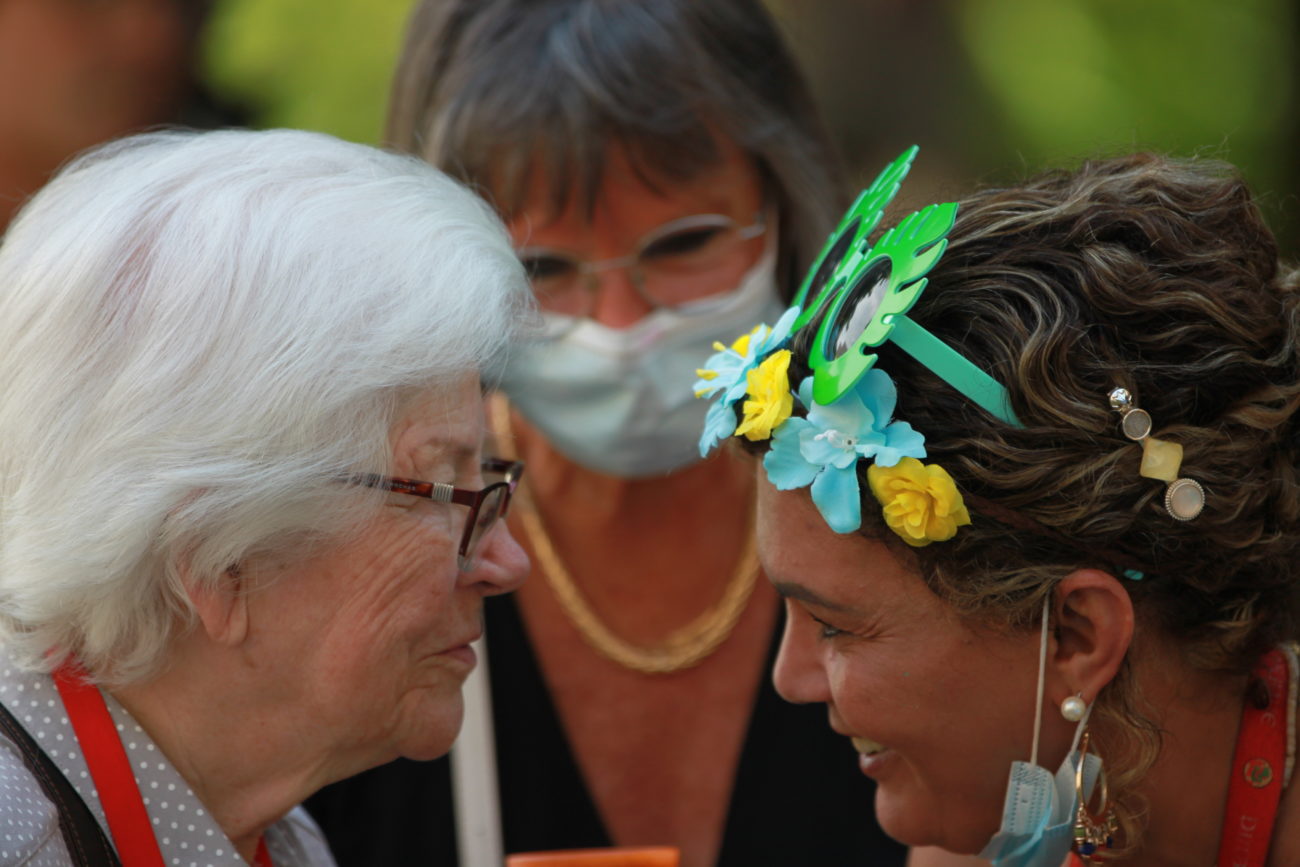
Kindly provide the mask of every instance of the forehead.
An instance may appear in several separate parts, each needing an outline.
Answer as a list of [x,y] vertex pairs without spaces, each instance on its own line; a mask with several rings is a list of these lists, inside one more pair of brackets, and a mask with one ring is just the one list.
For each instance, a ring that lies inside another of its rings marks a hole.
[[477,374],[466,374],[444,386],[423,391],[412,397],[392,432],[393,458],[397,467],[437,467],[448,464],[458,466],[479,461],[484,433],[484,413],[482,392]]
[[939,602],[907,563],[886,544],[854,533],[840,535],[829,528],[813,503],[806,488],[779,492],[759,472],[757,515],[758,551],[766,573],[787,595],[816,597],[837,607],[862,609],[888,603],[929,606]]
[[720,158],[685,179],[647,177],[618,142],[607,145],[604,171],[590,209],[573,190],[564,199],[564,206],[557,210],[548,179],[539,171],[532,171],[520,206],[506,218],[515,245],[554,243],[546,238],[572,239],[596,233],[624,236],[619,239],[632,241],[668,221],[703,213],[722,213],[745,225],[763,208],[762,177],[753,159],[732,142],[719,141]]

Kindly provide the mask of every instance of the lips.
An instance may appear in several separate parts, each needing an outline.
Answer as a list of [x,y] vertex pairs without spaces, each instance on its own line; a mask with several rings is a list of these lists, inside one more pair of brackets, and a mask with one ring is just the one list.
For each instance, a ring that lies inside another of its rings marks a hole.
[[852,737],[851,740],[855,749],[861,754],[868,757],[876,755],[887,749],[884,745],[864,737]]
[[464,636],[460,641],[449,646],[445,650],[453,650],[468,647],[481,638],[483,634],[481,627]]
[[473,667],[478,659],[471,644],[480,638],[482,633],[479,631],[467,637],[460,643],[447,648],[437,653],[441,657],[448,657],[457,659]]

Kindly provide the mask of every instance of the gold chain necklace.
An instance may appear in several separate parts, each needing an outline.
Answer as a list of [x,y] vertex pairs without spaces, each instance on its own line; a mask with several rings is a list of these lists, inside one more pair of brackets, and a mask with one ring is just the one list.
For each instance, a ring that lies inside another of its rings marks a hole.
[[[531,548],[541,568],[542,574],[564,613],[586,642],[600,654],[626,668],[646,674],[666,674],[695,666],[712,654],[732,633],[752,593],[759,572],[753,526],[748,529],[742,553],[719,601],[689,623],[673,631],[660,645],[652,647],[639,646],[617,636],[598,616],[579,588],[557,552],[526,486],[522,486],[515,495],[516,507]],[[489,402],[490,423],[503,457],[515,460],[508,403],[503,394],[495,394]]]

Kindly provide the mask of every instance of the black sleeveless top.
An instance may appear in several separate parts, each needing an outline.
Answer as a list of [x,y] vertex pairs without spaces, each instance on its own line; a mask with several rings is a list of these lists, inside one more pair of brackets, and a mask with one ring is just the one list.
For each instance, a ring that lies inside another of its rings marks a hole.
[[[792,706],[777,695],[769,677],[781,636],[777,626],[739,762],[717,867],[866,865],[902,867],[907,849],[884,836],[873,814],[873,784],[858,771],[851,744],[828,728],[824,706]],[[505,852],[612,846],[577,765],[533,656],[513,597],[504,595],[486,600],[486,618]],[[385,865],[457,866],[449,759],[428,762],[396,761],[325,788],[305,804],[323,830],[341,867],[381,867]]]

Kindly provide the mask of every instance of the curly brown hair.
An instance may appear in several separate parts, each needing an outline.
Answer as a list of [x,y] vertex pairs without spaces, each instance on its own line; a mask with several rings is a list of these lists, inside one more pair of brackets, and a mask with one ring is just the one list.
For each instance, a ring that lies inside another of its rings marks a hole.
[[[898,382],[897,416],[925,434],[929,459],[946,468],[972,504],[973,523],[945,543],[907,551],[930,589],[976,623],[1005,628],[1029,628],[1056,582],[1077,568],[1097,565],[1119,575],[1124,561],[1150,564],[1150,575],[1127,584],[1143,632],[1167,635],[1193,664],[1208,670],[1245,674],[1269,646],[1296,636],[1300,608],[1296,567],[1300,544],[1297,407],[1300,403],[1300,275],[1280,265],[1275,243],[1241,178],[1225,164],[1138,154],[1044,174],[1015,187],[982,191],[962,201],[948,247],[910,316],[1005,385],[1023,428],[1002,424],[891,343],[880,346],[878,365]],[[1137,843],[1142,805],[1131,789],[1160,751],[1159,733],[1127,665],[1098,698],[1093,716],[1111,735],[1098,746],[1122,772],[1111,776],[1127,845]],[[1182,474],[1200,481],[1207,495],[1204,511],[1191,523],[1173,520],[1163,506],[1164,485],[1138,474],[1142,446],[1123,437],[1106,396],[1116,386],[1126,387],[1154,421],[1153,435],[1183,445]],[[865,535],[891,541],[865,479],[868,461],[859,463]],[[790,381],[804,377],[815,322],[795,337]]]

